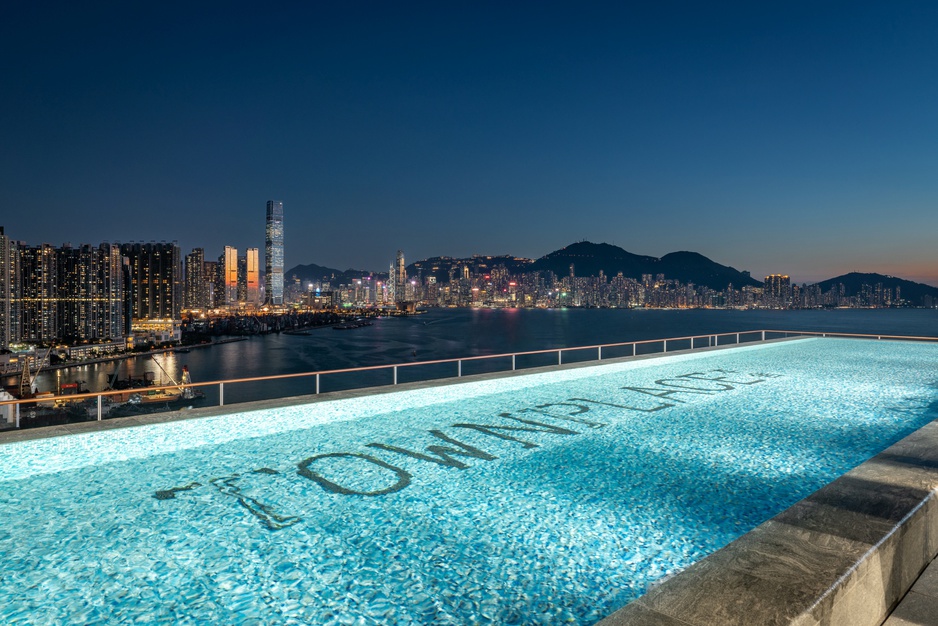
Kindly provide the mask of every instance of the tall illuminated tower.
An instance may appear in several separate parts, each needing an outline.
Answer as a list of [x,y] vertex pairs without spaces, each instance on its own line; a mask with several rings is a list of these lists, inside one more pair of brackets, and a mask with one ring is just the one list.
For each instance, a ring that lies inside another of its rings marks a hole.
[[246,302],[248,306],[254,307],[259,304],[259,252],[258,248],[248,248],[246,251]]
[[237,295],[238,281],[238,260],[237,249],[231,246],[225,246],[223,255],[218,259],[221,266],[221,271],[223,272],[224,306],[231,308],[236,307],[238,299]]
[[168,243],[164,242],[156,243],[126,243],[120,245],[120,254],[128,258],[129,280],[128,286],[129,290],[125,295],[129,300],[131,320],[172,319],[180,319],[182,305],[180,249],[176,242]]
[[14,281],[18,274],[14,269],[15,250],[11,244],[9,237],[4,234],[4,229],[0,225],[0,349],[6,349],[9,344],[14,342],[15,338],[13,334],[14,325],[12,317],[13,313]]
[[270,306],[282,306],[284,289],[283,277],[284,267],[284,243],[283,210],[282,202],[274,201],[267,201],[266,214],[265,279],[266,301]]
[[16,296],[20,284],[19,257],[19,250],[16,242],[11,240],[8,236],[3,234],[3,226],[0,226],[0,349],[4,349],[12,343],[16,343],[19,339],[19,325],[18,302]]
[[393,304],[397,302],[396,291],[396,264],[393,260],[389,266],[389,275],[386,284],[386,288],[387,292],[386,297],[386,303]]
[[407,277],[405,260],[403,251],[399,250],[397,252],[395,272],[395,292],[396,302],[400,302],[407,299],[406,290]]
[[42,244],[38,246],[20,246],[19,251],[20,287],[17,291],[17,301],[20,317],[20,340],[35,343],[47,343],[56,340],[57,326],[55,299],[57,279],[55,257],[55,248],[49,244]]
[[184,307],[190,310],[208,308],[207,295],[207,290],[204,276],[205,272],[204,267],[205,261],[203,248],[194,248],[190,254],[186,256],[185,265],[185,282]]

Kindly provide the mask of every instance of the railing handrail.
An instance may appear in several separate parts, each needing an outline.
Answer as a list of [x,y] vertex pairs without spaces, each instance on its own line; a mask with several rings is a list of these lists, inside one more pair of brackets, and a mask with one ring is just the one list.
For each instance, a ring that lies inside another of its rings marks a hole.
[[715,333],[601,344],[595,344],[537,350],[400,363],[274,375],[166,385],[45,397],[0,401],[0,406],[23,404],[52,403],[62,401],[68,402],[86,399],[129,394],[145,394],[154,392],[221,385],[293,379],[307,377],[382,370],[431,365],[495,359],[523,356],[559,353],[584,350],[611,348],[712,338],[758,334],[762,337],[759,341],[764,341],[767,333],[801,336],[815,336],[833,338],[853,338],[924,341],[938,341],[938,337],[866,334],[817,331],[807,331],[758,329],[719,333]]
[[[833,331],[790,331],[766,329],[763,332],[770,333],[784,333],[813,336],[849,338],[872,338],[888,340],[938,341],[938,337],[934,336],[918,336],[896,335],[876,334],[848,333]],[[755,332],[753,331],[741,331],[744,332]]]

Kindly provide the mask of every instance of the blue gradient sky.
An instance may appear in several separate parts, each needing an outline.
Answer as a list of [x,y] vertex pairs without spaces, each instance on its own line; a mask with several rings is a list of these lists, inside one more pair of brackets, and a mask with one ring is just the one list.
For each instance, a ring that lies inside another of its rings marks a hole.
[[938,285],[938,2],[659,2],[619,3],[500,2],[92,3],[13,2],[0,19],[0,223],[13,238],[35,243],[172,240],[217,256],[224,245],[263,248],[265,201],[284,201],[287,267],[301,263],[383,270],[400,247],[411,261],[433,255],[510,254],[537,257],[579,239],[614,243],[632,252],[656,256],[687,248],[757,276],[779,272],[810,282],[853,270],[883,272]]

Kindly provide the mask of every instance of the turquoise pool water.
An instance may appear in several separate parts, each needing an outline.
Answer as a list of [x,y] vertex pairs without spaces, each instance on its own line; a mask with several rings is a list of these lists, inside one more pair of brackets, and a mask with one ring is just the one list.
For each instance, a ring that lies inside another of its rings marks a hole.
[[810,339],[456,385],[0,446],[0,624],[214,623],[219,624],[591,624],[644,592],[649,584],[702,558],[938,416],[938,346],[913,343]]

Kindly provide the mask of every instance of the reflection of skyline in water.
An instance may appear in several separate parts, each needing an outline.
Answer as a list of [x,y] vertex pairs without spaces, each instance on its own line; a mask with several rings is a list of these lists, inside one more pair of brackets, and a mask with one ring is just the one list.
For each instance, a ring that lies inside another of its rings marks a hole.
[[[759,329],[801,330],[908,335],[936,335],[938,311],[918,309],[888,310],[754,311],[698,310],[530,309],[435,309],[414,317],[377,319],[373,326],[341,332],[325,328],[309,329],[309,335],[271,334],[205,348],[193,348],[189,353],[168,353],[40,373],[38,380],[39,390],[54,390],[58,384],[82,381],[91,392],[107,388],[116,368],[119,380],[153,371],[155,383],[169,384],[180,379],[183,365],[188,365],[194,383],[201,382],[494,354]],[[313,393],[314,379],[303,379],[225,386],[226,403]],[[358,381],[384,385],[391,382],[388,371],[322,378],[322,391],[354,386]],[[464,374],[504,368],[504,363],[464,363]],[[441,366],[420,375],[454,375],[449,366]],[[208,404],[217,402],[217,386],[205,389]],[[401,383],[419,374],[401,370]],[[566,362],[577,359],[573,352],[563,358]]]

